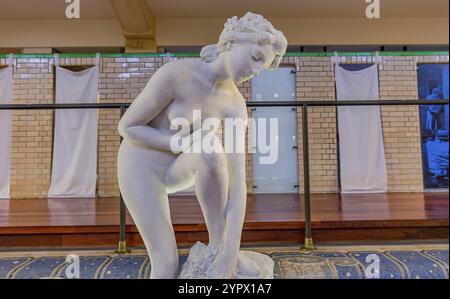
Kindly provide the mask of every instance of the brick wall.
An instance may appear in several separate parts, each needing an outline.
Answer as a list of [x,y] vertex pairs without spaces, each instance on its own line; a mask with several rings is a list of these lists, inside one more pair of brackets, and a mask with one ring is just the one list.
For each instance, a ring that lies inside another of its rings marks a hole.
[[[131,58],[103,58],[99,83],[100,103],[110,103],[131,102],[140,92],[145,86],[151,76],[163,63],[163,59],[159,57],[135,57]],[[120,137],[117,131],[117,127],[120,117],[120,110],[116,109],[111,110],[101,109],[99,116],[99,138],[98,161],[98,179],[97,192],[98,196],[117,196],[119,192],[117,180],[117,170],[116,166],[117,154],[120,142]]]
[[[422,165],[420,133],[419,110],[419,106],[381,106],[381,113],[386,163],[388,179],[388,189],[391,191],[405,191],[418,192],[423,191],[423,184]],[[381,70],[379,70],[380,100],[393,99],[418,99],[416,61],[415,57],[390,57],[384,57],[384,62]]]
[[[11,198],[39,197],[46,197],[50,182],[52,155],[53,111],[47,110],[16,110],[13,112],[12,129],[11,168]],[[21,104],[42,103],[53,103],[54,94],[53,71],[50,58],[23,58],[16,60],[16,68],[14,72],[13,89],[13,103]]]
[[[337,170],[336,147],[336,113],[334,107],[312,107],[308,109],[308,123],[310,176],[311,192],[318,193],[337,192]],[[296,75],[297,87],[297,100],[301,101],[330,100],[335,100],[334,76],[329,57],[289,57],[288,63],[296,65],[297,71]],[[298,116],[297,130],[298,134],[299,149],[298,153],[299,175],[299,190],[302,194],[304,189],[303,178],[303,149],[302,145],[303,135],[303,126],[302,109],[299,108],[297,112]]]
[[[24,111],[13,112],[11,190],[12,198],[46,197],[50,181],[53,129],[53,112],[44,110]],[[388,187],[390,192],[423,191],[421,163],[420,134],[418,106],[382,106],[381,112],[384,141],[388,174]],[[309,131],[311,191],[315,193],[337,192],[336,125],[336,112],[334,107],[309,107]],[[167,59],[160,57],[122,57],[102,58],[99,83],[100,103],[113,102],[130,102],[137,96],[152,75]],[[380,99],[414,99],[418,98],[416,63],[448,63],[448,56],[385,56],[379,73]],[[52,66],[53,58],[17,58],[13,89],[14,103],[54,103],[54,71]],[[297,100],[335,100],[335,90],[334,75],[330,57],[284,57],[283,64],[296,66]],[[117,152],[120,140],[117,130],[120,113],[118,109],[101,109],[99,113],[98,150],[98,175],[97,192],[98,196],[118,196],[116,164]],[[302,122],[301,111],[299,107],[297,126],[299,148],[298,152],[299,190],[303,192]],[[60,59],[61,66],[92,65],[95,59],[87,58]],[[252,154],[247,154],[246,162],[248,191],[252,193]],[[343,63],[367,63],[372,61],[373,57],[346,57]],[[247,82],[238,87],[247,100],[251,100],[251,83]],[[247,141],[251,142],[251,125],[250,122]],[[5,59],[0,59],[0,65],[6,64]]]

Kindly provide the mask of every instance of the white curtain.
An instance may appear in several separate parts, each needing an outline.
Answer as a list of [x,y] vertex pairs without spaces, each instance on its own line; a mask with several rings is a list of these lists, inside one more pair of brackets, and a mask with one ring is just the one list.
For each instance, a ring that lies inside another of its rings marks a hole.
[[[51,182],[48,197],[95,197],[97,162],[97,139],[98,113],[97,109],[70,109],[60,110],[55,111],[55,126],[53,158]],[[58,66],[56,68],[56,103],[98,103],[98,80],[99,70],[97,66],[78,72],[74,72]]]
[[[10,198],[10,168],[11,164],[10,160],[11,152],[11,139],[12,117],[12,111],[8,110],[0,110],[0,198]],[[13,73],[13,69],[9,65],[8,67],[0,69],[0,104],[12,104]]]
[[[387,175],[383,141],[380,111],[379,106],[342,106],[338,108],[338,119],[341,179],[342,193],[364,193],[387,192]],[[379,100],[378,83],[378,70],[376,64],[367,68],[356,71],[349,71],[340,66],[336,66],[335,70],[336,80],[337,99],[340,101],[349,100]]]

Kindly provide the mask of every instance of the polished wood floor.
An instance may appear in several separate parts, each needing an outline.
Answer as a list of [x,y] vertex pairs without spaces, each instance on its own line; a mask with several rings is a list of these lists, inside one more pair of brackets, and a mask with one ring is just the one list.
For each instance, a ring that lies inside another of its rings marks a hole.
[[[348,241],[365,241],[419,239],[448,239],[449,193],[434,193],[355,194],[349,195],[329,194],[312,194],[312,222],[314,241],[319,242]],[[118,239],[119,207],[118,198],[75,198],[70,199],[17,199],[0,201],[0,247],[25,246],[108,246],[115,245]],[[274,242],[302,242],[304,223],[303,196],[298,194],[249,194],[243,236],[243,242],[269,243]],[[175,196],[170,198],[171,215],[178,243],[191,243],[197,240],[207,240],[207,234],[201,210],[194,196]],[[127,221],[128,242],[132,245],[141,245],[142,241],[132,220],[128,214]]]

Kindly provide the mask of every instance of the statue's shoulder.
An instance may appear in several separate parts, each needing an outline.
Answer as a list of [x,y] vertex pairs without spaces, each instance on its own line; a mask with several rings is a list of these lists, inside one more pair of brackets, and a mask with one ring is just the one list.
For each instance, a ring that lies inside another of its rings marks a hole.
[[151,77],[150,82],[156,82],[156,84],[160,86],[164,86],[167,84],[171,84],[172,87],[178,85],[187,79],[192,72],[192,66],[190,66],[192,62],[181,60],[176,60],[174,61],[167,62],[161,65]]
[[173,85],[171,86],[183,86],[187,84],[192,84],[196,78],[201,78],[202,76],[200,67],[201,63],[202,63],[200,59],[191,58],[187,59],[183,59],[171,61],[164,64],[154,73],[159,79],[157,80],[169,80]]
[[157,71],[158,72],[162,72],[173,75],[174,76],[180,76],[185,74],[186,73],[193,73],[198,67],[201,63],[201,59],[191,58],[187,58],[189,59],[184,59],[174,60],[166,63],[161,66]]

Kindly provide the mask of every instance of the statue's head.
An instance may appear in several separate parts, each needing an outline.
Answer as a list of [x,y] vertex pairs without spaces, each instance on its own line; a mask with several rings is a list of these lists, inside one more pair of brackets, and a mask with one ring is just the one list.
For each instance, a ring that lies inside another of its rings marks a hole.
[[273,70],[277,69],[284,54],[285,54],[287,46],[287,40],[281,31],[276,30],[269,21],[260,15],[249,12],[239,19],[235,16],[227,20],[220,36],[218,44],[205,46],[202,50],[200,54],[202,60],[208,63],[220,59],[222,60],[229,73],[235,82],[240,83],[252,78],[263,70]]

